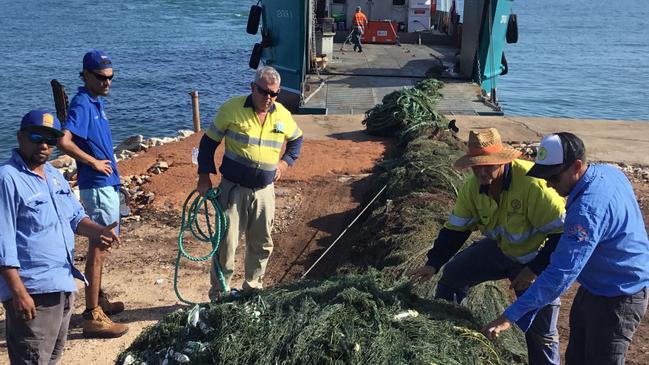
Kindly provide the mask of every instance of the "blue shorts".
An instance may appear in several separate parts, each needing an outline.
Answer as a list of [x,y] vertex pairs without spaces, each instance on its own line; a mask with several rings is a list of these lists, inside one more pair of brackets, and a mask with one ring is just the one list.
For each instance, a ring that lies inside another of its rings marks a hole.
[[[119,211],[120,205],[119,194],[116,186],[105,186],[105,187],[85,189],[79,190],[81,202],[89,218],[97,223],[107,226],[117,221],[119,222],[120,216]],[[119,224],[116,228],[116,232],[119,233]]]

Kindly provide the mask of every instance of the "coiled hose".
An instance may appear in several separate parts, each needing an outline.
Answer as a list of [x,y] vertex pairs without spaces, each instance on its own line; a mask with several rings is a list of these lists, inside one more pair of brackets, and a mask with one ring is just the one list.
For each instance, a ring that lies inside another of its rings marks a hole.
[[[181,294],[178,285],[178,274],[180,266],[180,261],[182,257],[195,262],[207,261],[215,255],[217,255],[217,259],[214,260],[215,267],[218,279],[225,293],[229,293],[229,289],[225,282],[217,252],[222,241],[227,231],[228,225],[227,217],[223,208],[218,201],[218,197],[221,193],[220,188],[211,189],[202,197],[197,190],[192,191],[186,199],[183,206],[182,213],[182,220],[178,238],[178,256],[177,254],[174,276],[174,290],[178,299],[185,304],[193,305],[198,304],[184,298]],[[183,244],[185,232],[189,230],[193,237],[199,241],[212,244],[212,250],[207,255],[195,257],[187,253]],[[203,214],[206,227],[206,232],[201,228],[198,218],[201,213]],[[210,205],[214,211],[214,222],[210,222]]]

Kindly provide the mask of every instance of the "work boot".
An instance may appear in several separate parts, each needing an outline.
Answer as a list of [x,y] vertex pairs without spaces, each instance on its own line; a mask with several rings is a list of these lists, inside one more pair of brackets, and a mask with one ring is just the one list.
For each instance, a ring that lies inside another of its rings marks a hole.
[[100,306],[98,306],[91,310],[87,309],[82,315],[83,319],[82,325],[84,338],[116,338],[121,336],[128,332],[128,326],[121,324],[112,322],[106,314],[102,310]]
[[109,301],[107,296],[103,290],[99,290],[99,305],[104,313],[107,315],[114,315],[123,312],[125,307],[123,302],[119,301],[113,302],[112,303]]

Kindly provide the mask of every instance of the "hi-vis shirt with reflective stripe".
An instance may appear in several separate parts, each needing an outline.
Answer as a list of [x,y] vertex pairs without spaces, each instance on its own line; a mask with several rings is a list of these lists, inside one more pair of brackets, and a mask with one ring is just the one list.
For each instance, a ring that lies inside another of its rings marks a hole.
[[275,102],[272,110],[267,114],[265,122],[262,126],[257,115],[251,106],[246,108],[247,95],[230,99],[222,105],[213,123],[206,132],[209,137],[218,142],[225,139],[225,157],[236,162],[241,165],[270,172],[275,172],[279,160],[282,146],[285,141],[294,141],[302,135],[302,131],[298,127],[288,110],[279,103]]
[[497,241],[500,248],[506,255],[522,263],[528,263],[535,257],[539,248],[544,242],[548,234],[561,233],[565,214],[565,200],[558,195],[555,190],[548,187],[544,180],[526,176],[527,171],[533,166],[532,162],[521,160],[513,160],[504,178],[500,201],[496,202],[486,191],[482,192],[475,176],[471,176],[461,189],[454,210],[444,227],[450,229],[460,231],[479,229],[484,235]]

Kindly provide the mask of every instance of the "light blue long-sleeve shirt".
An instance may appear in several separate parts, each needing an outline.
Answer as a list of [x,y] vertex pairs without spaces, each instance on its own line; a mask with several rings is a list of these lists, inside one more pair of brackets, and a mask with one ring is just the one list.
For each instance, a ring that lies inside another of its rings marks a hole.
[[634,192],[630,183],[621,171],[611,165],[590,165],[568,196],[566,217],[563,235],[551,257],[549,265],[524,294],[505,310],[504,315],[522,329],[527,331],[537,311],[551,302],[569,288],[576,279],[587,291],[595,295],[608,297],[634,294],[649,285],[649,242],[643,218]]
[[[77,290],[74,278],[85,280],[84,276],[74,265],[74,233],[79,223],[86,215],[82,207],[73,194],[68,183],[57,169],[46,163],[44,167],[47,180],[28,169],[18,151],[14,150],[11,158],[0,167],[0,267],[15,267],[29,294],[36,294],[65,291],[72,292]],[[11,299],[11,291],[4,277],[0,276],[0,301]]]

